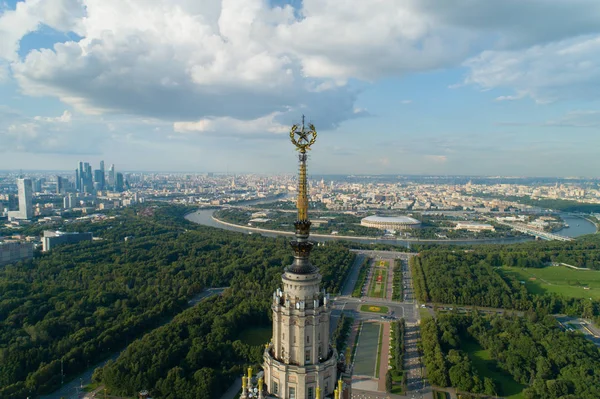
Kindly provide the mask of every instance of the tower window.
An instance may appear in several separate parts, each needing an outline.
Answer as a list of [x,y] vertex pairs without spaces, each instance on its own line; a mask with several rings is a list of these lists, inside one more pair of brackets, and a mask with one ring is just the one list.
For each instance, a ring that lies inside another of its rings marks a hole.
[[277,382],[273,382],[273,393],[276,394],[278,393],[278,384]]
[[295,387],[289,387],[289,399],[296,399],[295,396]]
[[321,340],[320,335],[320,331],[318,334],[318,340],[320,341]]
[[305,360],[306,362],[310,362],[310,350],[307,350],[305,353]]
[[310,343],[310,340],[308,335],[306,338],[306,342],[309,343]]
[[313,387],[308,387],[308,399],[314,399],[314,394]]
[[296,336],[294,336],[294,341],[293,341],[295,345],[296,343]]

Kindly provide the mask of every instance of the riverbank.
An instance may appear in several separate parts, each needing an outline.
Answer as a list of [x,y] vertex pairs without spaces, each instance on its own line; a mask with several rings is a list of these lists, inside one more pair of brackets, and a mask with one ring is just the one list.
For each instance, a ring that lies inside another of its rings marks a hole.
[[[513,241],[515,237],[507,238],[493,238],[477,239],[471,238],[461,239],[443,240],[411,238],[392,239],[388,239],[380,237],[360,236],[333,235],[329,234],[321,234],[311,233],[311,237],[327,239],[339,239],[355,241],[359,240],[372,241],[379,243],[411,243],[460,244],[472,244],[473,242],[488,243],[496,243],[499,241]],[[211,219],[218,224],[238,229],[246,230],[252,232],[272,234],[286,236],[295,236],[294,232],[276,230],[253,227],[230,223],[217,218],[212,214]],[[525,241],[526,237],[516,237],[519,241]],[[186,215],[187,218],[190,214]]]

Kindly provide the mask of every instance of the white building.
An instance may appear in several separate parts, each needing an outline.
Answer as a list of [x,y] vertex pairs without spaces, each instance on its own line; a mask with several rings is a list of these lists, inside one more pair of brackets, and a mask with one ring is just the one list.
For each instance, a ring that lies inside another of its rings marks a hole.
[[381,216],[368,216],[368,217],[361,219],[361,226],[376,228],[382,230],[405,230],[420,227],[421,223],[419,220],[406,216],[387,217]]
[[9,219],[24,219],[28,220],[33,217],[32,194],[32,181],[28,179],[21,178],[17,180],[18,193],[19,211],[12,211],[8,212]]
[[458,222],[455,227],[456,230],[462,230],[460,229],[477,232],[482,231],[495,231],[495,229],[493,225],[489,224],[474,222]]

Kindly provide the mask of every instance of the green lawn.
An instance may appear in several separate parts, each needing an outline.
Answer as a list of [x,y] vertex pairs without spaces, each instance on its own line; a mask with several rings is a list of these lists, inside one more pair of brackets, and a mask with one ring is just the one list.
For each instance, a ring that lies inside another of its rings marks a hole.
[[420,308],[419,306],[419,309],[420,319],[424,319],[432,317],[432,316],[428,309],[426,308]]
[[525,386],[516,382],[509,374],[496,367],[496,362],[492,359],[488,350],[484,350],[476,341],[469,341],[461,343],[461,348],[466,352],[467,352],[475,368],[479,373],[481,377],[490,377],[502,390],[501,395],[507,399],[524,399],[522,392]]
[[376,373],[378,356],[375,354],[379,352],[379,342],[382,325],[379,323],[366,322],[363,323],[356,351],[354,362],[354,371],[355,375],[360,375],[372,377],[375,377]]
[[531,268],[503,267],[499,269],[502,273],[513,276],[520,281],[524,281],[528,291],[534,294],[553,293],[560,294],[566,297],[600,299],[600,271],[593,271],[577,270],[561,266],[550,266],[543,268]]
[[243,343],[250,345],[264,345],[270,341],[272,337],[272,326],[266,327],[262,327],[251,327],[247,328],[240,333],[238,337]]
[[434,399],[447,399],[449,398],[449,394],[447,392],[439,391],[433,391],[433,395]]
[[360,310],[359,311],[376,313],[387,314],[389,310],[388,307],[384,306],[376,305],[365,305],[361,305]]
[[[387,275],[388,277],[387,269],[377,267],[373,269],[369,290],[369,296],[371,297],[384,298],[386,293],[387,283]],[[377,280],[378,276],[382,277],[381,283],[378,283]]]

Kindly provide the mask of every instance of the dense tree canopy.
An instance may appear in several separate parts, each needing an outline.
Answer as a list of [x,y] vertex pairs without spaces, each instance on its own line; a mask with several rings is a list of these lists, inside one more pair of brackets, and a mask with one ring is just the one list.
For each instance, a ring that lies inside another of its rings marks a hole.
[[490,353],[499,368],[512,376],[515,381],[526,386],[524,394],[527,399],[594,399],[600,397],[600,351],[593,343],[587,340],[579,333],[570,333],[562,331],[551,316],[540,316],[532,312],[528,317],[510,317],[497,315],[485,317],[478,314],[468,315],[449,314],[423,320],[422,329],[423,347],[429,382],[435,385],[457,387],[460,391],[502,395],[502,388],[487,378],[482,378],[479,371],[474,368],[464,348],[469,341],[475,341]]
[[600,315],[600,302],[574,298],[567,298],[554,294],[535,295],[527,292],[525,286],[511,276],[499,273],[498,267],[502,265],[514,265],[522,267],[542,267],[553,261],[558,262],[563,254],[571,259],[574,253],[585,254],[588,259],[600,255],[600,247],[594,235],[594,239],[556,244],[545,243],[523,244],[511,246],[482,246],[467,250],[443,248],[422,251],[419,256],[411,259],[411,265],[416,296],[421,301],[427,302],[525,310],[543,311],[547,313],[563,313],[573,315],[582,315],[589,318]]
[[[209,301],[198,308],[204,314],[224,315],[231,311],[232,323],[223,327],[230,335],[238,327],[237,317],[266,321],[267,299],[276,285],[284,266],[293,261],[287,240],[235,233],[193,224],[184,220],[183,215],[191,209],[181,206],[149,205],[125,210],[115,218],[96,223],[86,222],[70,224],[67,229],[74,231],[91,231],[103,240],[60,247],[37,258],[0,269],[0,398],[20,398],[50,391],[60,385],[60,361],[64,360],[64,371],[67,378],[118,350],[144,333],[164,323],[171,316],[187,308],[189,300],[208,287],[238,285],[247,296],[231,295]],[[331,243],[325,247],[315,247],[312,260],[321,270],[325,288],[338,292],[354,256],[340,244]],[[198,379],[217,382],[222,371],[211,368],[212,363],[200,361],[193,371]],[[169,368],[160,378],[175,382],[192,369],[182,363]],[[247,353],[234,359],[239,362],[249,359],[249,350],[231,347],[227,350]],[[189,336],[200,340],[195,334],[204,330],[194,327]],[[150,388],[145,380],[133,389]],[[226,342],[222,332],[217,332],[220,342]],[[253,305],[247,314],[244,303]],[[178,353],[175,340],[173,353]]]

